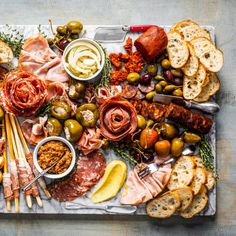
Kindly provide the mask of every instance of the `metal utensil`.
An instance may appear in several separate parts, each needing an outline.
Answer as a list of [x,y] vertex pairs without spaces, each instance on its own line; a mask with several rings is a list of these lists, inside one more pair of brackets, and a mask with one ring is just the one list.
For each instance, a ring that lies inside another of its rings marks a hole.
[[196,147],[192,145],[191,145],[187,147],[182,151],[182,155],[187,156],[194,155],[195,151],[196,151]]
[[124,25],[122,26],[105,26],[97,27],[95,31],[94,41],[95,40],[104,43],[119,42],[123,42],[127,33],[130,32],[143,32],[145,31],[153,25],[142,25],[130,26]]
[[137,208],[136,206],[124,205],[108,205],[104,206],[94,205],[85,205],[77,203],[70,202],[66,202],[65,204],[65,208],[69,210],[73,210],[88,209],[96,209],[105,211],[110,213],[125,214],[133,214],[135,211],[136,213]]
[[139,172],[138,173],[138,177],[139,175],[140,179],[142,179],[148,175],[153,173],[158,170],[161,166],[171,163],[174,161],[174,158],[172,158],[168,160],[159,165],[157,163],[153,163],[148,165],[143,169]]
[[180,97],[170,95],[156,94],[155,94],[153,98],[153,101],[156,102],[160,102],[166,104],[175,103],[179,105],[183,106],[190,109],[190,108],[193,109],[201,110],[203,112],[210,114],[214,114],[219,111],[220,108],[218,104],[213,102],[198,103],[196,102],[191,101],[187,101]]
[[45,175],[48,171],[54,167],[61,159],[59,159],[59,160],[53,163],[52,165],[41,172],[38,174],[40,175],[38,175],[26,185],[20,189],[22,189],[22,191],[26,191],[31,185],[41,177]]

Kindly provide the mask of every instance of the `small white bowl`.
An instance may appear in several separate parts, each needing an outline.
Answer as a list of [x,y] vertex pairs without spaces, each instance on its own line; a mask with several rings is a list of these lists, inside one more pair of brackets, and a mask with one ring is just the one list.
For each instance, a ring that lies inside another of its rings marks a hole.
[[[94,83],[98,81],[101,77],[102,76],[102,72],[105,62],[105,55],[103,50],[101,46],[95,41],[91,39],[85,38],[82,38],[74,40],[72,42],[68,44],[63,53],[63,65],[67,73],[73,78],[79,81],[83,82]],[[67,63],[65,59],[68,52],[68,51],[72,49],[73,47],[77,42],[86,42],[91,44],[97,48],[101,56],[101,66],[99,70],[94,74],[91,76],[87,78],[83,78],[79,77],[74,74],[68,69],[66,65]]]
[[68,146],[72,154],[72,159],[70,165],[66,171],[60,174],[47,174],[47,172],[44,176],[51,179],[58,179],[62,178],[66,176],[71,172],[75,165],[76,159],[76,154],[74,149],[71,143],[64,138],[55,136],[51,136],[46,138],[45,138],[38,143],[34,150],[33,155],[33,161],[35,166],[39,173],[43,171],[43,169],[39,166],[38,161],[38,151],[41,146],[50,141],[60,141],[64,143],[64,144]]

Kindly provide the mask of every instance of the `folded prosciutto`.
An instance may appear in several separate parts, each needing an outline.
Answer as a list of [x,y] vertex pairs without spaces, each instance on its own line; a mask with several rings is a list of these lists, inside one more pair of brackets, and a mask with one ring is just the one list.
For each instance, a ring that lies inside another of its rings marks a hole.
[[28,38],[25,42],[21,51],[19,58],[19,64],[21,68],[34,74],[38,75],[40,79],[47,80],[55,82],[55,81],[60,82],[68,82],[69,78],[62,64],[62,58],[53,51],[49,46],[46,38],[39,34],[40,35],[35,35]]
[[113,141],[117,141],[132,133],[136,130],[137,126],[137,114],[136,110],[131,103],[124,99],[119,96],[114,96],[104,101],[104,102],[100,107],[100,126],[102,135],[108,139]]
[[[138,171],[139,167],[137,165],[134,170],[130,172],[129,173],[121,198],[120,202],[121,204],[136,205],[146,202],[151,199],[155,197],[162,192],[168,181],[170,177],[171,172],[171,168],[170,164],[162,167],[157,171],[152,174],[149,175],[142,179],[140,179],[138,175]],[[142,164],[142,168],[144,168],[146,164]]]
[[99,149],[102,146],[103,142],[100,138],[100,129],[91,128],[87,128],[83,133],[81,137],[77,143],[75,144],[79,147],[77,148],[82,151],[84,155],[86,155],[90,153],[95,150]]

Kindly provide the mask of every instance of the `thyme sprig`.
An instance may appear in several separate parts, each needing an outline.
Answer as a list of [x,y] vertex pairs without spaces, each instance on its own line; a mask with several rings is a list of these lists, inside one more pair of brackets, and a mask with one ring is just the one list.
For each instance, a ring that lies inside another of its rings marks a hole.
[[45,38],[47,38],[48,37],[46,33],[42,30],[42,26],[40,23],[37,28],[39,33]]
[[19,55],[21,50],[24,43],[24,35],[21,33],[16,29],[11,27],[12,26],[6,25],[7,27],[7,32],[0,32],[0,40],[1,40],[7,44],[12,49],[14,56],[18,58]]

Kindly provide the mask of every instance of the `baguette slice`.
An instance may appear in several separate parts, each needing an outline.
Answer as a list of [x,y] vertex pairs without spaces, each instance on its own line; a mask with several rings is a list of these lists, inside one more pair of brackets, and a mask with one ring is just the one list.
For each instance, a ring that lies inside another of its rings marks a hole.
[[183,40],[182,36],[177,32],[173,31],[169,31],[171,32],[167,33],[168,39],[167,50],[170,62],[172,67],[176,68],[180,68],[184,66],[187,62],[189,57],[189,51],[187,43]]
[[179,209],[180,211],[184,211],[191,203],[193,199],[193,193],[191,187],[189,187],[185,186],[187,187],[182,187],[175,190],[174,192],[177,192],[180,198],[181,202],[181,207]]
[[12,61],[13,59],[13,53],[11,48],[4,42],[0,40],[0,64],[3,63],[8,63]]
[[197,72],[196,75],[192,76],[193,77],[184,76],[183,85],[183,95],[186,100],[191,100],[195,98],[201,93],[202,89],[202,87],[206,78],[206,71],[203,65],[200,64]]
[[192,184],[191,182],[191,187],[193,191],[194,195],[197,195],[199,192],[203,184],[205,184],[207,179],[207,175],[204,168],[198,167],[195,170],[195,174]]
[[150,201],[146,204],[146,209],[147,213],[150,217],[159,218],[167,218],[173,215],[179,207],[181,203],[179,196],[177,193],[169,191],[162,195]]
[[223,67],[224,61],[224,57],[222,52],[218,49],[215,46],[209,39],[203,37],[199,37],[192,40],[190,42],[192,45],[196,54],[200,61],[206,68],[209,71],[213,72],[217,72]]
[[207,76],[206,77],[208,81],[207,83],[202,89],[201,93],[195,98],[194,97],[194,101],[199,102],[205,102],[209,100],[211,96],[212,96],[219,90],[221,85],[220,86],[220,81],[216,74],[211,72],[207,72]]
[[214,175],[212,171],[206,169],[204,165],[203,164],[202,158],[199,156],[195,156],[193,157],[195,162],[198,167],[205,168],[206,176],[206,181],[205,186],[207,187],[208,191],[211,191],[214,186],[216,182],[215,176]]
[[188,186],[192,181],[194,177],[194,171],[195,163],[192,157],[190,156],[183,156],[179,158],[175,164],[172,170],[170,178],[167,186],[169,190],[174,190],[178,188]]
[[205,30],[203,29],[198,25],[196,25],[192,24],[192,25],[187,26],[183,28],[179,29],[179,33],[180,32],[184,39],[185,40],[188,42],[195,38],[204,37],[210,40],[211,40],[210,34]]
[[190,19],[186,20],[185,20],[178,22],[177,22],[172,26],[170,30],[173,31],[178,30],[176,31],[181,31],[181,29],[182,29],[189,26],[194,25],[200,26],[198,24]]
[[199,66],[199,61],[195,54],[195,53],[192,46],[189,44],[188,43],[189,53],[189,58],[186,64],[181,68],[183,72],[186,76],[192,77],[193,76],[197,73]]
[[197,195],[195,195],[192,202],[188,208],[183,211],[180,212],[180,215],[184,218],[191,218],[202,211],[206,206],[208,202],[207,190],[205,186],[203,185],[200,191]]

